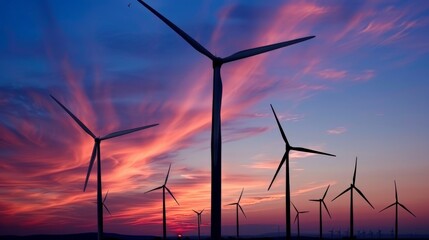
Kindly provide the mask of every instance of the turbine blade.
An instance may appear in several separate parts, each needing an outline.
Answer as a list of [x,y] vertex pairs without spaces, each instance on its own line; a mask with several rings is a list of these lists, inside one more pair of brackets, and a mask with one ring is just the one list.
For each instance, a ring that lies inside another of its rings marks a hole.
[[245,188],[243,188],[237,203],[239,203],[241,199],[244,189]]
[[229,203],[231,204],[227,204],[226,206],[233,205],[237,205],[237,203]]
[[272,111],[274,115],[280,131],[283,139],[288,147],[289,146],[290,146],[286,136],[280,123],[277,116],[275,111],[272,105],[270,104]]
[[356,156],[355,165],[353,177],[353,187],[355,184],[356,175],[357,163],[357,158]]
[[159,189],[161,189],[165,186],[159,186],[161,187],[157,187],[148,191],[144,192],[145,194]]
[[398,203],[401,207],[407,211],[412,215],[415,217],[417,216],[415,215],[407,208],[402,204],[398,202]]
[[192,211],[194,211],[197,215],[200,214],[196,211],[192,209]]
[[247,220],[247,217],[243,209],[239,203],[238,205],[241,211]]
[[201,210],[200,214],[202,214],[202,212],[206,209],[202,209],[204,210]]
[[310,211],[301,211],[300,214],[308,213]]
[[96,143],[94,143],[94,145],[88,169],[85,182],[83,191],[84,191],[85,193],[88,182],[91,171],[95,160],[97,149],[98,144]]
[[330,218],[331,218],[331,215],[327,207],[327,206],[323,200],[322,201],[322,202]]
[[142,130],[153,127],[158,125],[160,124],[151,124],[153,125],[149,125],[135,128],[119,131],[111,133],[99,139],[104,140],[117,137],[128,134],[134,132]]
[[374,208],[370,202],[369,201],[359,189],[353,185],[353,188],[365,199],[370,206],[374,209]]
[[106,201],[109,191],[107,191],[105,196],[103,200],[103,203]]
[[168,187],[165,187],[170,195],[171,195],[178,205],[180,205],[176,199],[173,194],[169,189]]
[[143,1],[144,0],[138,0],[139,2],[166,24],[179,35],[189,44],[196,50],[202,54],[206,56],[212,60],[214,60],[216,57],[199,43],[182,30],[162,15]]
[[314,36],[307,36],[309,37],[305,37],[287,41],[282,42],[274,44],[249,49],[237,52],[223,59],[224,64],[225,63],[238,60],[241,59],[250,57],[256,55],[271,51],[288,46],[302,42],[310,39],[316,37]]
[[390,205],[386,207],[379,211],[380,212],[381,212],[395,205],[396,203],[397,202],[393,203]]
[[288,159],[288,154],[286,151],[282,159],[276,172],[268,188],[268,192],[269,191],[275,179],[281,168],[283,164],[286,160],[287,157]]
[[299,215],[298,211],[294,220],[294,224],[297,220]]
[[320,200],[316,199],[311,199],[308,201],[320,202]]
[[168,171],[166,177],[164,184],[165,186],[167,183],[168,179],[171,167],[171,163],[170,163]]
[[296,212],[299,213],[299,212],[296,207],[293,203],[292,201],[291,203],[293,206]]
[[80,120],[70,111],[60,102],[54,97],[51,95],[50,95],[52,99],[60,105],[74,120],[85,132],[94,138],[96,138],[96,137]]
[[322,198],[322,202],[324,200],[326,196],[330,186],[329,184]]
[[348,188],[341,193],[332,200],[330,201],[333,201],[348,191],[351,190],[351,187]]
[[311,153],[324,155],[336,157],[336,155],[331,154],[318,151],[317,151],[310,149],[299,147],[293,147],[290,149],[297,151]]
[[111,213],[107,206],[103,203],[104,208],[106,209],[109,214],[110,216],[111,214]]
[[396,180],[394,180],[395,190],[395,197],[397,203],[398,201],[398,196],[397,189]]

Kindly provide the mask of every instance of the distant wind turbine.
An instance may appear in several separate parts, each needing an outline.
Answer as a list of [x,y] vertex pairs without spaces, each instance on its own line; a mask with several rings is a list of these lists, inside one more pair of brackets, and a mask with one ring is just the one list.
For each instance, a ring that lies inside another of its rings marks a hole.
[[163,185],[155,188],[144,193],[148,193],[159,189],[162,189],[163,193],[163,239],[166,239],[166,213],[165,196],[165,190],[169,191],[168,192],[176,202],[179,205],[178,201],[176,199],[173,194],[170,190],[166,185],[168,180],[169,175],[171,166],[171,164],[170,164],[167,175],[166,176],[165,181]]
[[97,154],[97,209],[98,231],[98,240],[103,240],[103,212],[102,189],[101,164],[101,141],[117,137],[145,129],[153,127],[159,124],[154,124],[136,128],[114,132],[106,135],[102,137],[98,137],[93,133],[92,133],[88,127],[83,124],[76,116],[54,97],[50,95],[53,100],[70,115],[70,116],[84,131],[94,139],[94,145],[87,173],[83,191],[87,190],[86,189],[89,178],[96,156]]
[[182,30],[142,0],[138,0],[140,3],[166,24],[179,35],[197,51],[207,57],[212,61],[213,71],[213,90],[212,113],[212,124],[211,147],[211,163],[212,167],[211,182],[211,235],[212,239],[221,239],[221,143],[221,114],[222,92],[221,67],[223,64],[246,58],[281,48],[302,42],[314,38],[314,36],[310,36],[260,47],[240,51],[224,58],[218,57],[213,54]]
[[400,206],[407,211],[412,215],[415,217],[416,217],[413,213],[402,204],[398,201],[398,195],[397,191],[396,180],[394,181],[395,189],[395,202],[381,210],[379,211],[381,212],[393,206],[395,206],[395,239],[398,239],[398,206]]
[[109,192],[110,191],[107,191],[102,203],[105,209],[106,209],[110,216],[111,214],[111,213],[107,206],[105,202],[106,202],[107,196]]
[[200,240],[200,225],[202,221],[201,218],[202,213],[204,210],[205,209],[201,210],[202,211],[198,212],[194,210],[193,211],[197,214],[197,218],[198,234],[198,239]]
[[325,198],[329,189],[330,185],[329,184],[322,198],[320,199],[310,199],[310,201],[319,202],[319,222],[320,220],[319,227],[319,238],[322,239],[323,237],[323,235],[322,230],[323,232],[322,223],[322,203],[325,208],[330,218],[331,218],[330,212],[329,211],[324,201]]
[[319,154],[330,156],[335,156],[335,155],[300,147],[294,147],[290,145],[285,134],[272,105],[270,104],[272,110],[274,115],[280,131],[283,139],[286,145],[286,149],[282,159],[274,176],[268,188],[268,192],[269,191],[276,177],[284,163],[286,164],[286,220],[286,238],[290,240],[291,232],[291,213],[290,206],[291,202],[290,197],[290,183],[289,170],[290,172],[289,165],[289,154],[291,150],[295,151]]
[[231,203],[227,205],[235,205],[236,207],[236,232],[237,240],[239,237],[239,213],[238,209],[239,211],[239,208],[245,217],[246,218],[247,218],[244,211],[241,206],[240,203],[241,199],[243,194],[244,188],[243,188],[239,198],[237,202],[235,203]]
[[[106,192],[108,193],[106,193],[102,203],[103,207],[106,209],[109,214],[110,216],[111,214],[111,213],[107,206],[105,202],[106,202],[107,196],[109,191]],[[97,204],[97,202],[93,202],[96,204]]]
[[353,177],[353,181],[349,188],[348,188],[341,193],[332,200],[333,201],[345,193],[349,191],[350,191],[350,227],[349,236],[351,240],[354,236],[354,229],[353,220],[354,222],[353,213],[353,190],[356,190],[362,198],[364,198],[367,203],[374,209],[374,208],[372,205],[364,195],[355,185],[356,176],[357,162],[357,156],[355,162],[355,167]]
[[295,218],[294,223],[297,222],[298,240],[299,238],[300,240],[300,226],[299,215],[304,213],[308,213],[310,211],[298,211],[298,210],[295,205],[291,202],[296,212],[297,213]]

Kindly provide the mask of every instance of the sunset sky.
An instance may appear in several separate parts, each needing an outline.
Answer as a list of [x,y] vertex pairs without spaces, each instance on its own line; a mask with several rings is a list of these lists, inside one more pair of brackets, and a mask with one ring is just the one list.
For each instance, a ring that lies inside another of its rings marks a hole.
[[[379,214],[381,209],[394,202],[394,180],[397,181],[400,202],[409,208],[417,218],[400,209],[399,233],[429,235],[429,1],[253,1],[246,0],[176,1],[146,0],[149,4],[218,56],[225,57],[241,50],[312,35],[314,39],[268,53],[224,65],[222,69],[223,89],[222,122],[223,145],[222,160],[222,235],[235,235],[235,207],[226,204],[236,202],[244,186],[241,204],[248,218],[240,218],[242,236],[285,231],[285,171],[283,167],[269,192],[267,188],[283,155],[285,147],[269,105],[273,103],[291,145],[337,154],[337,158],[291,153],[291,184],[292,202],[301,210],[311,212],[300,216],[302,234],[318,234],[318,204],[307,200],[322,197],[327,185],[332,185],[325,199],[333,219],[324,214],[324,231],[347,231],[349,222],[349,193],[332,202],[333,198],[350,186],[356,156],[358,163],[356,184],[374,206],[374,211],[361,197],[355,196],[355,233],[360,230],[389,233],[394,227],[394,207]],[[105,232],[138,235],[162,235],[162,191],[143,193],[163,184],[170,162],[172,166],[168,185],[180,204],[167,196],[168,235],[180,233],[195,236],[197,216],[192,210],[206,209],[202,216],[202,235],[210,233],[210,143],[212,88],[212,62],[193,49],[174,32],[136,1],[83,1],[22,1],[3,1],[0,14],[0,234],[21,235],[96,232],[96,172],[94,167],[86,192],[82,191],[94,141],[48,96],[53,95],[66,106],[96,134],[101,136],[119,130],[156,123],[160,126],[101,142],[103,193],[110,191],[106,203],[113,214],[104,216]],[[296,235],[296,225],[292,225],[292,234]]]

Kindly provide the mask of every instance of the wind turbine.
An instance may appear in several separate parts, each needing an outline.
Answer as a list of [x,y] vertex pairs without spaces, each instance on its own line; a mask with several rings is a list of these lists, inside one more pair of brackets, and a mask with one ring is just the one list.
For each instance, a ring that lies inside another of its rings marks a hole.
[[221,114],[222,92],[221,67],[224,64],[281,48],[308,40],[315,37],[311,36],[259,47],[240,51],[224,58],[216,56],[209,51],[194,39],[142,0],[138,0],[141,4],[154,14],[165,23],[197,51],[207,57],[212,61],[213,73],[213,90],[212,113],[211,153],[211,235],[212,239],[221,239],[221,143]]
[[111,214],[111,213],[106,204],[105,205],[106,198],[107,200],[107,196],[109,192],[110,191],[107,191],[102,203],[104,207],[107,211],[109,214],[110,216]]
[[355,162],[355,167],[353,177],[353,181],[349,188],[348,188],[341,193],[332,200],[333,201],[345,193],[349,191],[350,191],[350,227],[349,236],[351,240],[354,236],[353,214],[353,190],[356,190],[367,203],[374,209],[374,208],[372,205],[364,195],[355,185],[356,176],[357,162],[357,156]]
[[[109,214],[110,216],[111,214],[111,213],[106,204],[105,203],[105,202],[107,198],[107,196],[109,191],[106,192],[108,193],[106,193],[104,198],[102,202],[103,207],[106,209]],[[96,204],[97,204],[97,202],[93,202]]]
[[300,240],[300,226],[299,215],[304,213],[308,213],[310,211],[298,211],[298,210],[295,205],[291,202],[296,212],[297,213],[295,218],[294,223],[297,222],[298,240],[299,238]]
[[169,191],[168,192],[176,202],[179,205],[178,201],[176,199],[173,194],[170,190],[166,185],[168,180],[169,175],[171,166],[171,164],[170,164],[167,175],[166,176],[165,181],[163,185],[155,188],[144,193],[148,193],[159,189],[162,189],[163,193],[163,239],[166,239],[166,213],[165,196],[165,190]]
[[241,198],[244,190],[244,188],[243,188],[239,198],[237,202],[235,203],[231,203],[227,205],[236,205],[236,230],[237,240],[239,237],[239,210],[238,212],[239,208],[245,217],[246,218],[247,218],[244,211],[241,206],[240,203]]
[[329,211],[324,201],[325,198],[329,189],[330,185],[329,184],[322,198],[320,199],[310,199],[309,201],[319,202],[319,222],[320,220],[319,229],[319,238],[322,239],[323,237],[323,236],[322,229],[323,231],[322,224],[322,203],[325,208],[330,218],[331,218],[330,212]]
[[200,239],[200,225],[202,221],[201,220],[201,215],[204,210],[205,209],[201,210],[202,211],[198,212],[194,210],[193,211],[197,214],[197,218],[198,232],[198,239]]
[[283,139],[286,145],[286,149],[282,159],[274,176],[268,188],[268,192],[269,191],[276,177],[284,163],[286,164],[286,220],[286,238],[289,239],[291,238],[291,211],[290,206],[291,202],[290,197],[290,187],[289,164],[289,154],[291,150],[295,151],[304,152],[332,156],[336,156],[331,154],[300,147],[294,147],[290,145],[282,128],[272,105],[270,104],[272,110],[274,115],[280,131]]
[[395,189],[395,202],[381,210],[379,211],[381,212],[393,206],[395,206],[395,239],[398,239],[398,206],[400,206],[407,211],[412,215],[415,217],[416,217],[413,213],[402,204],[398,201],[398,195],[397,191],[396,180],[394,181]]
[[101,164],[101,148],[100,146],[102,141],[105,140],[117,137],[145,129],[153,127],[159,124],[154,124],[141,127],[124,130],[111,133],[106,135],[102,137],[98,137],[86,126],[76,116],[54,97],[50,95],[53,100],[60,105],[81,128],[89,135],[94,139],[94,144],[87,173],[83,191],[85,192],[89,178],[96,156],[97,154],[97,209],[98,231],[98,240],[102,240],[103,236],[103,212],[102,189]]

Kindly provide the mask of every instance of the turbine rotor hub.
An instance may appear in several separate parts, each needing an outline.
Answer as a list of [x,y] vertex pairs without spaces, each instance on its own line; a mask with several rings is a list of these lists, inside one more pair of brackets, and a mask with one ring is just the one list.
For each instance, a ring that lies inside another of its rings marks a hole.
[[215,57],[212,61],[213,65],[213,68],[218,67],[220,67],[223,63],[223,59],[219,57]]

